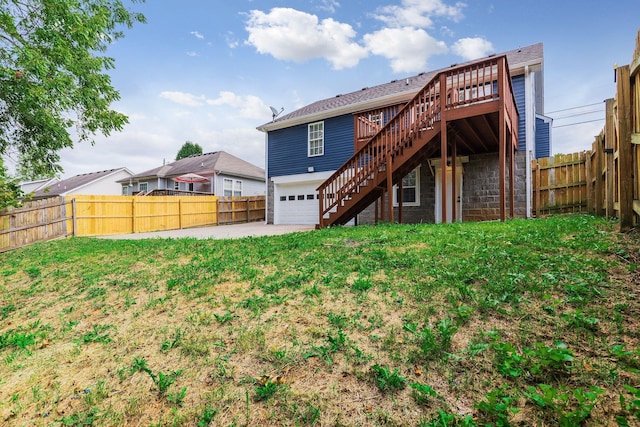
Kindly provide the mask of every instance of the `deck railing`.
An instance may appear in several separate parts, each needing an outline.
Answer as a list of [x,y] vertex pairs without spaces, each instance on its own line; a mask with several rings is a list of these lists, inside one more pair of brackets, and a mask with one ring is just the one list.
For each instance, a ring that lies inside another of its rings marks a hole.
[[[318,188],[320,209],[319,227],[325,226],[331,212],[335,212],[347,201],[374,179],[376,175],[386,170],[388,160],[409,140],[413,140],[422,132],[433,128],[435,122],[440,121],[442,113],[462,108],[469,105],[503,99],[507,115],[517,120],[517,109],[505,56],[497,56],[470,64],[451,68],[435,75],[425,86],[390,119],[387,118],[397,106],[374,110],[358,115],[355,120],[356,144],[369,138],[354,154],[351,158],[334,173]],[[441,93],[445,94],[444,111],[441,103]],[[390,165],[394,170],[401,165]]]

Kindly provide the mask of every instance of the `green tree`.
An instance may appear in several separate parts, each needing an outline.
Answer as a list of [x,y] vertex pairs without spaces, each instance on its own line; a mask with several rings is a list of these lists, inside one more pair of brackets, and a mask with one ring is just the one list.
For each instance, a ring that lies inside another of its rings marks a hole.
[[19,198],[22,197],[23,193],[20,188],[16,179],[9,176],[3,162],[2,158],[0,158],[0,210],[10,206],[19,206]]
[[[0,157],[19,159],[18,168],[31,171],[34,176],[52,176],[61,171],[59,153],[60,149],[74,147],[70,131],[73,127],[77,141],[94,143],[94,136],[98,133],[108,136],[112,131],[120,131],[128,121],[125,115],[111,109],[111,104],[120,98],[119,92],[113,87],[107,71],[114,68],[114,59],[104,55],[109,45],[123,36],[122,29],[146,20],[143,15],[129,10],[121,0],[0,0]],[[6,169],[0,171],[6,177]],[[135,3],[145,0],[130,0]]]
[[190,141],[186,141],[180,149],[176,157],[176,161],[193,155],[203,154],[203,150],[201,146],[197,143],[193,143]]

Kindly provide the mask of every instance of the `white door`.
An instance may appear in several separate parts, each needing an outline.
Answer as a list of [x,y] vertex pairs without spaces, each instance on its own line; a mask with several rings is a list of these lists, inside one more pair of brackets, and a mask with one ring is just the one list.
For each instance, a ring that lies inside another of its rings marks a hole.
[[[442,223],[442,174],[441,168],[435,168],[436,185],[435,186],[435,196],[436,200],[435,207],[435,217],[436,223]],[[458,166],[456,169],[456,195],[457,199],[456,214],[456,221],[461,222],[462,220],[462,176],[462,167]],[[451,167],[448,167],[446,172],[447,192],[447,200],[446,204],[447,210],[447,215],[446,222],[451,224],[452,220],[452,172]]]
[[316,189],[323,181],[313,182],[314,183],[282,184],[275,185],[274,191],[274,224],[290,224],[297,225],[301,224],[310,225],[314,225],[318,223],[319,219],[319,203]]

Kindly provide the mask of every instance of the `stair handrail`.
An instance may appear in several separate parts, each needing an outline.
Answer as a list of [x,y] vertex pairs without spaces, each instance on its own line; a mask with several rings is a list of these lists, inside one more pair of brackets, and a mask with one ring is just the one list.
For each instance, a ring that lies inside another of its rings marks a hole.
[[[413,138],[422,130],[429,129],[435,121],[439,121],[442,110],[442,92],[445,100],[444,109],[448,110],[476,103],[500,98],[501,92],[506,91],[512,95],[504,102],[508,114],[514,110],[517,118],[517,108],[505,55],[501,55],[447,69],[439,72],[376,133],[366,144],[361,147],[339,168],[317,188],[320,207],[319,218],[321,227],[326,216],[363,183],[371,179],[385,164],[389,155],[396,151],[408,138]],[[445,82],[445,90],[440,90],[441,82]],[[508,82],[505,88],[504,81]]]

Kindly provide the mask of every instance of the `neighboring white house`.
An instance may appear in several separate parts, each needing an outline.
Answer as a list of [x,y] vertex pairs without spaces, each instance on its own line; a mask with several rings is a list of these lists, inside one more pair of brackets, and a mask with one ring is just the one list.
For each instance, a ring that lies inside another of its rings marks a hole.
[[60,178],[48,178],[30,181],[24,181],[19,183],[20,188],[23,193],[27,194],[34,193],[40,189],[46,188],[51,186],[60,181]]
[[265,194],[265,171],[261,168],[223,151],[195,155],[140,173],[136,174],[129,178],[120,180],[121,194],[126,195],[163,193],[168,194],[175,194],[179,192],[191,192],[211,194],[219,196],[253,196]]
[[119,195],[122,193],[121,186],[118,181],[133,176],[133,173],[125,167],[83,174],[78,175],[41,186],[31,194],[31,199],[41,199],[56,196],[81,195]]

